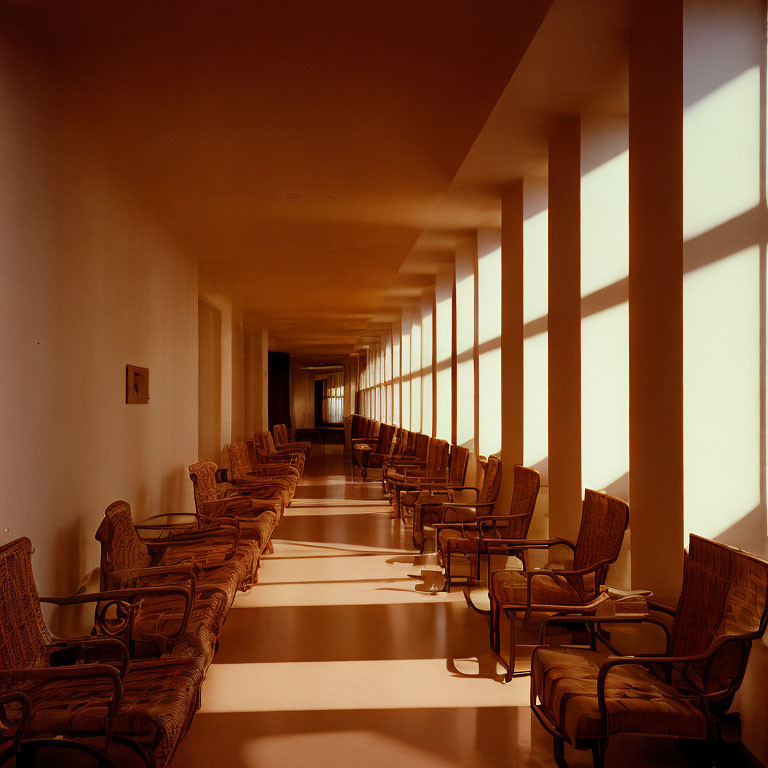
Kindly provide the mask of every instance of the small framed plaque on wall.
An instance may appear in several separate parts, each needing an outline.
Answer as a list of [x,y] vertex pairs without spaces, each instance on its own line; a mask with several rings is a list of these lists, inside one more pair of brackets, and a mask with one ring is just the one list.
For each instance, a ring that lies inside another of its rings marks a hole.
[[126,365],[126,404],[147,404],[149,400],[149,369],[132,365]]

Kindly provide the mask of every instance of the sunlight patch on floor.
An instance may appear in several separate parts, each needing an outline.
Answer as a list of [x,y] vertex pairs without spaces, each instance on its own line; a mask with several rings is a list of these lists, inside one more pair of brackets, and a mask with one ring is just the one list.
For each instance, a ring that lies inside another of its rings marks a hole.
[[255,739],[243,744],[241,755],[246,768],[259,768],[264,765],[302,766],[311,761],[312,768],[337,768],[350,765],[364,766],[368,768],[391,768],[395,766],[421,766],[428,765],[432,768],[460,768],[464,763],[458,760],[449,760],[439,756],[430,750],[405,743],[397,739],[369,731],[342,731],[330,733],[313,733],[278,735]]
[[529,678],[518,678],[505,685],[489,677],[470,677],[477,671],[477,662],[470,659],[460,662],[469,671],[451,672],[445,659],[403,659],[393,660],[212,664],[208,673],[201,713],[214,713],[356,709],[402,709],[476,707],[527,707],[529,703]]

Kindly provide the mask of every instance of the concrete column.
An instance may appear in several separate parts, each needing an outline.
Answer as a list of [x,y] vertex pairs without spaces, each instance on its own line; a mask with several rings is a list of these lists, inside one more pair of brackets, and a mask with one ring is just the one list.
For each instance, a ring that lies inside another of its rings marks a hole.
[[[503,396],[501,405],[502,455],[507,466],[523,463],[524,375],[523,341],[523,183],[521,179],[501,199],[502,299],[501,353],[502,361],[501,379]],[[507,480],[511,473],[507,472]]]
[[501,393],[501,451],[505,469],[499,501],[500,509],[507,509],[512,496],[513,484],[512,465],[523,463],[524,391],[523,324],[523,183],[520,179],[501,197]]
[[550,531],[552,535],[573,538],[577,535],[581,508],[581,414],[580,276],[580,118],[570,118],[562,123],[550,139],[549,154],[549,210],[548,227],[549,249],[549,281],[548,292],[549,314],[549,403],[548,414],[550,505]]
[[682,306],[683,224],[682,197],[683,32],[681,0],[633,0],[630,47],[629,196],[629,299],[630,397],[629,408],[632,552],[632,586],[652,589],[659,600],[674,602],[679,592],[683,552],[683,493]]

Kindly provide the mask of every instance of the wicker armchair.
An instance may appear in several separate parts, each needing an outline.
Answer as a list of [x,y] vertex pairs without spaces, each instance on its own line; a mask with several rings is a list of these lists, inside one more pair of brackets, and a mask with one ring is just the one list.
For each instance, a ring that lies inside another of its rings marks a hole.
[[415,434],[403,428],[396,428],[391,449],[389,456],[382,458],[382,476],[381,480],[382,484],[382,493],[386,493],[386,479],[388,468],[399,460],[408,455],[412,455],[415,438]]
[[[505,570],[492,573],[489,579],[489,592],[491,608],[490,635],[492,649],[507,670],[507,680],[515,676],[516,616],[521,612],[525,623],[533,612],[557,613],[565,606],[572,609],[590,606],[599,596],[610,566],[618,558],[629,521],[629,506],[620,499],[592,490],[586,490],[582,507],[582,516],[576,544],[561,538],[538,540],[492,538],[493,551],[523,557],[526,550],[539,549],[548,551],[557,546],[564,546],[573,552],[572,567],[567,569],[549,567],[533,570]],[[500,622],[502,614],[509,618],[509,663],[500,656]]]
[[303,475],[305,462],[305,454],[303,450],[289,449],[278,449],[275,444],[271,432],[266,431],[255,432],[253,436],[254,446],[258,449],[260,463],[269,463],[288,464],[294,467],[298,471],[300,476]]
[[451,499],[452,489],[464,486],[470,453],[467,448],[451,444],[450,449],[447,472],[442,476],[430,476],[418,478],[418,490],[401,495],[400,503],[406,508],[406,513],[414,514],[416,503],[428,501],[435,503],[439,500],[446,501]]
[[385,424],[381,424],[378,435],[373,446],[373,451],[369,459],[368,468],[381,468],[385,460],[391,457],[398,428],[392,425]]
[[393,483],[403,479],[403,471],[406,466],[413,469],[426,466],[431,437],[422,433],[410,433],[403,454],[396,459],[385,463],[383,470],[383,480],[385,491],[391,498],[393,493]]
[[276,424],[273,428],[273,432],[274,444],[278,450],[287,450],[302,451],[307,458],[310,454],[312,445],[310,441],[296,441],[293,429],[289,435],[288,427],[284,424]]
[[[560,768],[567,768],[564,751],[566,742],[580,749],[592,749],[595,768],[602,768],[609,737],[624,734],[644,734],[705,741],[712,765],[724,729],[738,723],[738,715],[726,714],[743,679],[753,640],[763,637],[768,623],[768,562],[692,534],[684,566],[682,592],[675,610],[650,601],[648,616],[565,616],[548,619],[541,631],[545,640],[548,626],[561,621],[584,622],[590,630],[591,648],[537,647],[532,658],[531,706],[539,721],[554,737],[555,761]],[[649,624],[662,628],[667,638],[664,654],[625,656],[613,646],[603,628],[620,623]],[[665,617],[673,617],[670,632]],[[597,650],[598,640],[608,653]]]
[[[481,559],[485,557],[490,570],[490,556],[496,553],[494,539],[526,539],[540,488],[540,474],[535,470],[517,464],[514,468],[514,481],[512,499],[507,513],[495,513],[493,507],[489,507],[489,514],[476,516],[468,521],[465,506],[446,506],[443,518],[444,522],[435,524],[437,547],[439,555],[445,569],[445,588],[449,591],[451,584],[451,562],[456,555],[469,560],[471,573],[473,569],[479,581]],[[510,548],[502,545],[500,553],[508,555],[513,553]],[[524,549],[514,553],[522,560],[525,568]]]
[[[242,536],[253,538],[257,541],[260,554],[271,547],[270,540],[273,532],[282,514],[283,502],[278,492],[272,498],[266,499],[251,495],[247,488],[233,488],[217,481],[218,467],[212,462],[198,462],[189,466],[189,476],[193,484],[195,502],[197,515],[203,525],[213,525],[221,518],[233,517],[237,518]],[[256,486],[256,492],[260,494],[264,486]]]
[[[108,754],[113,741],[127,743],[152,768],[163,768],[168,765],[199,704],[204,668],[201,658],[168,658],[131,662],[126,644],[115,637],[93,637],[68,640],[54,636],[46,626],[40,607],[42,600],[60,605],[98,601],[126,600],[131,595],[126,591],[77,595],[67,598],[40,598],[33,578],[30,540],[22,537],[0,548],[0,696],[19,697],[28,711],[23,723],[23,731],[12,748],[30,752],[38,745],[79,750],[111,766],[118,765]],[[146,590],[150,594],[158,591],[186,593],[183,587],[165,587]],[[104,748],[94,746],[92,739],[100,735],[104,736]],[[141,590],[133,590],[131,594],[141,596]]]
[[117,500],[106,508],[105,515],[95,537],[101,544],[101,589],[117,589],[147,584],[182,583],[191,589],[198,599],[212,599],[217,593],[225,597],[220,615],[222,621],[233,601],[238,588],[242,588],[248,581],[253,544],[247,558],[237,556],[238,539],[227,542],[227,535],[232,533],[231,529],[223,529],[220,536],[211,531],[201,531],[196,534],[184,532],[157,540],[146,541],[140,537],[137,530],[142,527],[134,524],[129,503]]
[[499,457],[491,455],[485,464],[482,488],[461,485],[448,487],[438,487],[423,499],[417,501],[414,506],[413,539],[414,546],[423,552],[426,541],[424,529],[445,522],[445,516],[450,509],[455,522],[472,522],[477,516],[488,515],[493,511],[500,488],[502,476],[502,463]]
[[276,492],[280,494],[284,506],[290,505],[300,477],[298,469],[294,466],[284,462],[278,464],[264,460],[261,456],[261,451],[256,444],[241,441],[227,444],[230,467],[228,479],[236,488],[247,489],[248,493],[256,494],[260,492],[269,497]]
[[445,483],[448,470],[450,444],[446,440],[431,438],[429,442],[426,465],[414,464],[395,465],[394,470],[390,472],[388,479],[389,486],[392,490],[392,497],[397,517],[404,519],[407,513],[412,514],[416,502],[419,498],[422,485],[426,486],[435,481]]

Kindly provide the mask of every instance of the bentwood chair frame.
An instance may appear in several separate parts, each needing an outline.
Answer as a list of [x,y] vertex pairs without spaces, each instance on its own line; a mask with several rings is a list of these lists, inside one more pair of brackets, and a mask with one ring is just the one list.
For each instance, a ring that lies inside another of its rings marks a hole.
[[[123,743],[136,752],[148,767],[157,765],[154,755],[130,737],[115,733],[114,722],[120,708],[125,683],[133,667],[128,644],[116,634],[129,633],[134,604],[147,598],[173,596],[181,597],[185,603],[184,615],[174,635],[179,637],[186,633],[193,597],[187,587],[175,585],[112,590],[58,597],[39,597],[35,584],[31,562],[32,546],[29,539],[21,538],[0,547],[0,570],[5,598],[3,607],[4,621],[0,623],[0,704],[17,699],[22,707],[22,721],[12,745],[0,755],[0,764],[19,752],[23,754],[37,747],[63,748],[82,752],[96,758],[100,764],[119,768],[108,753],[111,743]],[[26,730],[37,709],[45,705],[45,689],[33,689],[35,685],[52,683],[56,681],[78,681],[77,692],[85,703],[89,686],[98,680],[112,689],[111,699],[106,706],[106,728],[97,732],[71,731],[66,720],[56,738],[45,736],[27,738]],[[102,635],[68,639],[57,637],[47,628],[40,607],[41,603],[69,606],[96,603],[95,628]],[[194,700],[181,716],[185,718],[179,730],[183,736],[199,703],[199,685]],[[119,605],[125,618],[119,630],[105,618],[108,608]],[[104,749],[81,739],[100,735],[105,737]],[[135,668],[140,669],[154,662],[137,662]],[[107,662],[103,656],[106,651],[113,657]],[[170,762],[172,752],[162,764]],[[189,659],[190,667],[197,663]]]
[[[431,494],[437,496],[437,505],[433,499],[417,502],[414,515],[413,536],[414,545],[423,553],[426,543],[424,528],[449,522],[473,522],[479,517],[489,516],[495,507],[501,485],[503,468],[502,460],[496,455],[480,462],[484,473],[482,487],[461,485],[435,489]],[[456,493],[474,493],[475,500],[455,501]],[[437,509],[437,519],[430,521],[424,520],[427,509]],[[421,542],[417,542],[417,531],[421,536]],[[450,499],[444,502],[445,494]],[[439,533],[435,529],[435,536]]]
[[[610,566],[618,559],[626,530],[629,524],[629,508],[625,501],[606,494],[587,489],[585,493],[578,537],[575,543],[563,538],[554,538],[542,540],[493,538],[488,540],[496,552],[521,557],[529,550],[550,550],[558,546],[570,549],[578,568],[564,569],[544,568],[533,570],[490,572],[488,580],[491,611],[489,627],[491,650],[506,670],[505,680],[528,675],[530,671],[516,672],[516,622],[518,613],[523,613],[523,623],[527,623],[533,612],[556,614],[567,610],[589,609],[599,597]],[[520,602],[505,602],[495,596],[495,582],[498,577],[504,578],[504,574],[525,579],[525,599]],[[533,599],[534,590],[543,579],[550,579],[575,602],[538,602]],[[500,646],[500,623],[502,612],[509,620],[509,662],[502,657]]]
[[[558,714],[546,705],[537,673],[532,674],[530,698],[531,707],[538,720],[553,737],[555,761],[560,768],[568,768],[564,752],[566,742],[579,749],[592,749],[594,768],[603,768],[610,736],[631,734],[670,738],[675,734],[651,732],[640,727],[616,727],[617,714],[608,691],[608,681],[614,671],[636,666],[652,682],[670,686],[681,694],[680,700],[693,704],[704,716],[705,728],[697,738],[705,742],[710,764],[717,764],[716,755],[724,734],[738,717],[728,719],[728,711],[743,680],[753,641],[762,638],[768,627],[768,562],[740,550],[692,534],[684,565],[683,587],[676,609],[649,599],[647,616],[605,616],[562,613],[547,619],[541,628],[541,645],[534,650],[532,668],[538,670],[537,658],[547,651],[546,632],[550,625],[582,623],[589,629],[590,651],[596,651],[598,640],[611,654],[604,658],[594,681],[599,723],[597,735],[583,740],[570,738]],[[666,642],[664,653],[626,656],[615,647],[602,627],[619,624],[652,625],[663,630]],[[621,693],[621,705],[624,710],[633,693],[631,688]]]
[[[448,518],[460,506],[447,504],[443,523],[435,524],[437,549],[445,568],[445,589],[450,590],[452,580],[451,565],[454,555],[468,559],[471,567],[474,558],[475,572],[474,579],[480,581],[481,559],[485,558],[490,579],[491,556],[498,553],[508,556],[512,554],[520,559],[525,569],[525,553],[523,549],[515,550],[506,545],[495,547],[494,542],[501,539],[512,540],[526,539],[534,513],[540,487],[540,474],[534,469],[515,464],[513,469],[514,475],[513,495],[507,513],[479,515],[473,520],[462,522],[451,522]],[[457,531],[462,536],[448,539],[443,547],[440,534],[444,531]],[[472,579],[471,574],[467,578],[468,584]]]

